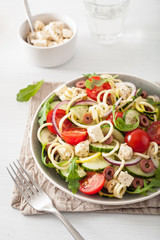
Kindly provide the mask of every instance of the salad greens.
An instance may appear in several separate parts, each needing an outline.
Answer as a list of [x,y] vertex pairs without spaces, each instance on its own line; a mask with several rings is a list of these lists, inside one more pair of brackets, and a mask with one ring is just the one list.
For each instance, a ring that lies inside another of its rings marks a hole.
[[34,96],[41,87],[44,81],[45,80],[42,80],[40,81],[35,84],[29,85],[25,88],[22,89],[18,92],[16,100],[20,102],[25,102],[29,101],[32,96]]
[[85,83],[86,88],[90,89],[90,90],[94,88],[96,86],[98,87],[102,86],[102,85],[110,80],[114,79],[119,75],[116,75],[112,77],[107,79],[108,78],[100,78],[98,81],[91,77],[97,76],[95,75],[87,74],[89,75],[89,79],[86,80]]
[[138,116],[135,116],[135,117],[137,121],[135,124],[126,124],[123,119],[119,117],[116,119],[116,115],[115,104],[113,107],[113,121],[115,125],[116,128],[121,131],[128,132],[126,131],[131,131],[135,129],[139,126],[139,121],[140,121]]
[[146,196],[148,194],[145,192],[149,191],[156,192],[156,189],[153,188],[158,187],[160,187],[160,164],[159,166],[156,170],[155,174],[155,178],[152,178],[150,182],[148,182],[145,180],[144,179],[144,184],[143,188],[139,188],[141,187],[139,185],[138,188],[134,190],[133,191],[131,187],[131,190],[126,191],[131,194],[141,194]]
[[50,162],[46,162],[47,156],[45,148],[47,144],[47,143],[43,145],[42,146],[41,157],[42,161],[44,164],[46,166],[50,168],[54,168],[54,165],[49,161]]
[[78,163],[77,165],[76,160],[78,160],[78,157],[74,157],[72,160],[72,161],[68,169],[68,173],[69,173],[68,177],[66,178],[66,182],[68,182],[68,187],[73,191],[71,192],[76,193],[79,188],[80,185],[79,180],[81,179],[77,171],[78,167]]
[[53,95],[43,104],[38,116],[39,116],[39,121],[38,122],[41,126],[46,120],[46,118],[48,113],[51,109],[51,107],[50,103],[52,103],[56,95],[55,94]]

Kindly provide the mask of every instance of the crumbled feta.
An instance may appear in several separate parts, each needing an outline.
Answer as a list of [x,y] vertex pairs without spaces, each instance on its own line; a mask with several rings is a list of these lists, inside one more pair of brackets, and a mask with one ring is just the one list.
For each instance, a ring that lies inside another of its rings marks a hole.
[[92,126],[88,127],[87,131],[91,142],[97,142],[103,139],[104,137],[103,133],[99,125],[94,125],[96,126]]
[[41,39],[37,39],[32,42],[34,42],[34,46],[41,47],[46,47],[47,45],[47,40],[46,39],[40,40]]
[[80,95],[81,94],[82,94],[87,92],[83,89],[78,88],[74,87],[71,88],[73,92],[72,98],[73,96],[73,98]]
[[133,154],[133,149],[125,143],[123,144],[121,144],[118,154],[119,157],[124,159],[125,160],[130,160],[132,158]]
[[64,94],[67,89],[68,89],[66,85],[64,85],[55,90],[56,95],[63,101],[65,99],[62,99],[66,97],[65,96]]
[[69,159],[71,156],[71,152],[66,150],[66,148],[59,148],[57,151],[60,156],[60,157],[62,161],[69,160]]
[[42,21],[38,20],[37,19],[34,23],[34,27],[35,31],[39,31],[43,29],[44,25],[44,23]]
[[89,140],[88,140],[81,142],[76,145],[75,148],[75,152],[76,156],[81,157],[87,157],[89,153]]
[[72,31],[70,29],[64,28],[63,31],[63,38],[71,38],[72,36]]
[[125,171],[121,171],[118,177],[118,181],[125,186],[128,187],[130,186],[134,178],[135,177],[132,177],[129,173],[128,175],[127,171],[123,172]]
[[120,95],[121,95],[123,99],[127,99],[129,95],[131,92],[130,88],[124,83],[120,85],[119,88]]
[[[28,33],[27,38],[27,42],[34,45],[35,46],[44,47],[48,47],[55,46],[59,44],[60,45],[67,41],[71,38],[73,34],[71,30],[65,27],[65,29],[63,23],[59,21],[53,21],[46,25],[41,21],[39,20],[37,20],[34,22],[34,26],[35,32],[31,33],[33,32]],[[40,40],[47,40],[46,42],[42,41],[42,43],[41,44]]]
[[48,32],[42,31],[38,31],[36,34],[37,39],[42,40],[44,39],[47,40],[49,36],[47,33]]

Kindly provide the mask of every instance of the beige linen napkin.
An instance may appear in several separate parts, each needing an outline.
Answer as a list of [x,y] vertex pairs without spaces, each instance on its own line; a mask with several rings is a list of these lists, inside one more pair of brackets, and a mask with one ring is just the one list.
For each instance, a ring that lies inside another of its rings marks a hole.
[[[142,202],[134,204],[122,206],[110,206],[100,205],[82,201],[67,194],[62,191],[56,187],[46,179],[44,175],[40,172],[36,165],[34,161],[30,150],[29,137],[31,123],[35,112],[37,108],[44,98],[53,90],[57,87],[63,83],[50,83],[46,82],[48,83],[44,83],[42,87],[38,92],[32,99],[30,103],[29,113],[23,142],[19,160],[30,174],[43,189],[52,199],[55,206],[59,211],[74,212],[88,212],[101,211],[107,213],[116,213],[139,214],[147,214],[160,215],[160,195],[149,200]],[[40,214],[29,206],[19,192],[16,187],[14,187],[11,204],[14,208],[18,209],[25,215]]]

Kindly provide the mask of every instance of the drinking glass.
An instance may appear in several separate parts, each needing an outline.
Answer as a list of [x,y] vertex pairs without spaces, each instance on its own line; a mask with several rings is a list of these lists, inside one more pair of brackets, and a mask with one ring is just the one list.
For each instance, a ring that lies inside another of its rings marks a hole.
[[83,0],[84,2],[86,12],[88,20],[90,30],[93,37],[97,42],[104,44],[110,44],[116,41],[122,37],[124,28],[124,21],[128,4],[129,4],[129,0]]

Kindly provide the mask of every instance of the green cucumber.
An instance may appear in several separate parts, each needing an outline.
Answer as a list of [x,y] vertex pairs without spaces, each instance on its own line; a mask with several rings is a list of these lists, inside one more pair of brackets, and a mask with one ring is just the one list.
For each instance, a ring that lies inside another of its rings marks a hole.
[[129,173],[132,175],[139,176],[137,177],[149,178],[153,177],[155,174],[156,169],[155,171],[155,169],[150,172],[151,173],[146,173],[141,170],[139,162],[138,164],[131,166],[127,166],[126,169],[128,172]]
[[83,118],[84,114],[89,112],[89,107],[85,105],[77,105],[75,106],[74,106],[70,108],[70,112],[72,112],[73,113],[76,120],[77,121],[80,123],[83,123]]
[[102,156],[100,156],[96,158],[84,163],[82,163],[82,167],[87,171],[101,171],[105,169],[107,167],[111,165],[111,164],[106,161]]
[[106,152],[107,153],[113,150],[115,146],[111,145],[109,145],[98,143],[92,143],[89,145],[90,149],[91,150],[97,152]]
[[135,118],[136,116],[139,117],[140,113],[138,111],[131,109],[127,110],[123,115],[123,119],[127,125],[130,124],[136,124],[137,123],[137,119]]
[[[77,105],[75,106],[74,106],[70,108],[70,112],[71,112],[73,113],[76,120],[78,122],[82,124],[86,124],[83,122],[83,118],[84,114],[88,113],[89,111],[89,106],[83,105]],[[94,122],[93,120],[91,124],[87,124],[89,125],[87,126],[92,125],[96,124],[95,120]]]
[[[119,131],[117,129],[113,128],[113,133],[112,134],[114,139],[115,139],[121,143],[124,143],[124,138],[123,134]],[[105,124],[107,125],[103,125],[101,128],[104,135],[105,135],[109,132],[110,128],[109,125]]]
[[[78,167],[77,171],[80,178],[82,178],[86,176],[87,175],[85,171],[78,165]],[[69,174],[68,171],[68,169],[64,169],[66,170],[59,170],[60,175],[64,178],[67,178]],[[59,163],[59,165],[63,166],[63,164],[67,161]]]
[[[56,106],[56,105],[60,103],[62,101],[55,101],[50,104],[51,106],[52,111]],[[67,106],[67,104],[63,104],[63,105],[59,107],[59,109],[66,110]]]
[[57,137],[55,135],[51,133],[47,127],[46,127],[42,129],[40,133],[41,138],[41,142],[42,144],[43,145],[49,142],[51,142]]

